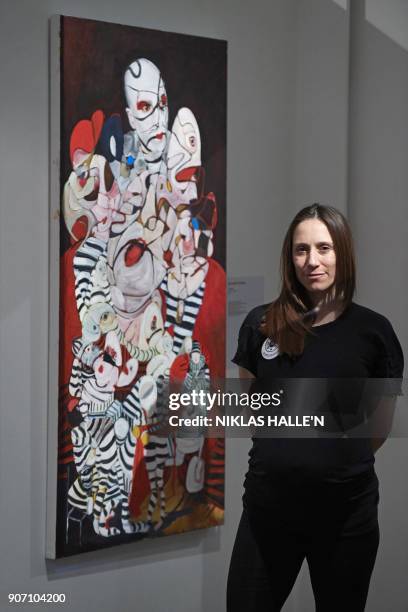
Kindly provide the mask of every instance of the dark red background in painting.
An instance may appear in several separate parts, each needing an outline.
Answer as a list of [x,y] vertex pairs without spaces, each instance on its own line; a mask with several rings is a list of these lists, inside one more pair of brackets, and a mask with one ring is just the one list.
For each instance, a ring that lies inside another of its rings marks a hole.
[[[169,104],[169,129],[179,108],[184,106],[190,108],[196,117],[201,131],[202,149],[202,161],[206,174],[205,190],[215,192],[218,208],[218,225],[215,231],[215,248],[214,257],[225,269],[226,139],[226,106],[227,46],[225,41],[69,17],[62,17],[62,39],[61,92],[62,109],[61,118],[61,186],[65,183],[71,170],[69,155],[69,139],[73,127],[81,119],[89,118],[96,109],[101,109],[108,116],[116,112],[121,115],[124,132],[130,129],[125,111],[126,103],[123,90],[123,76],[127,66],[137,58],[145,57],[153,62],[160,70],[166,86]],[[61,248],[63,252],[69,245],[65,227],[61,227]]]

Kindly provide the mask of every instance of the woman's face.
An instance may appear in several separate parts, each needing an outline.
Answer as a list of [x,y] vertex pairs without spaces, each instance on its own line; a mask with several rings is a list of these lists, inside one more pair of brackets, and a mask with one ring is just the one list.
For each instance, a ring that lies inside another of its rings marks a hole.
[[327,291],[334,284],[336,275],[336,255],[334,250],[333,241],[326,225],[321,221],[317,219],[310,219],[300,222],[295,229],[293,236],[292,258],[295,269],[297,279],[308,292],[313,301],[321,299]]

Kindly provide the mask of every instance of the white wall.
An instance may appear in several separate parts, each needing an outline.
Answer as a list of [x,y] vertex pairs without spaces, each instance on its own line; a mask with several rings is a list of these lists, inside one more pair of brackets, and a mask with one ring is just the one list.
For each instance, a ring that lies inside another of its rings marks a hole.
[[0,492],[0,540],[2,548],[0,575],[0,610],[7,609],[7,592],[65,592],[68,600],[63,609],[83,612],[89,608],[103,612],[137,610],[141,612],[220,612],[224,610],[225,586],[228,563],[241,506],[241,485],[246,464],[248,442],[227,441],[226,519],[223,527],[150,541],[48,563],[44,559],[48,316],[48,67],[47,45],[49,16],[60,13],[229,40],[228,103],[228,270],[230,275],[259,273],[265,275],[268,295],[276,285],[275,261],[286,218],[290,164],[288,138],[292,117],[291,101],[294,85],[295,33],[295,2],[291,0],[262,0],[252,3],[238,3],[233,0],[199,2],[192,0],[155,1],[107,0],[18,0],[1,3],[0,27],[2,132],[0,142],[1,201],[0,246],[1,286],[1,332]]
[[[352,1],[351,85],[350,116],[350,191],[349,210],[357,248],[358,276],[357,296],[358,300],[387,315],[394,325],[407,357],[408,351],[408,328],[407,324],[408,298],[407,284],[408,254],[407,240],[408,232],[407,204],[408,200],[408,123],[407,119],[408,99],[408,50],[390,37],[390,23],[408,23],[408,3],[389,2],[386,13],[374,10],[378,2],[367,1],[367,7],[376,18],[375,27],[367,20],[368,10],[364,11],[364,3]],[[408,460],[408,446],[406,438],[391,438],[378,453],[376,467],[380,483],[380,517],[381,543],[371,585],[367,609],[371,612],[380,612],[386,609],[401,612],[408,610],[408,592],[406,586],[408,563],[408,522],[407,518],[408,482],[405,471]],[[397,411],[405,414],[407,409],[407,397],[399,399]]]
[[385,2],[382,0],[366,0],[365,15],[366,21],[378,29],[401,47],[408,50],[408,13],[406,0],[388,0]]
[[305,204],[316,202],[329,204],[345,212],[347,207],[347,188],[348,104],[349,20],[347,12],[327,0],[299,0],[297,6],[296,67],[295,112],[292,126],[294,147],[293,152],[291,190],[291,203],[293,215]]

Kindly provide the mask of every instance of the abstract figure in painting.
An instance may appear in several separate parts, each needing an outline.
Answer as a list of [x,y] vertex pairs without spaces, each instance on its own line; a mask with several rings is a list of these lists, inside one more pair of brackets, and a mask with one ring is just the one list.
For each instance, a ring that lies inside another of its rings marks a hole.
[[[206,455],[210,454],[201,429],[192,437],[180,432],[172,437],[159,432],[166,417],[168,388],[171,381],[180,380],[185,390],[208,389],[211,375],[211,350],[206,348],[205,332],[197,322],[211,292],[222,282],[222,269],[212,261],[214,233],[217,222],[217,203],[214,193],[205,193],[200,131],[197,119],[188,107],[179,109],[169,131],[169,109],[165,83],[158,67],[149,59],[142,57],[131,62],[124,71],[124,94],[130,131],[124,134],[120,114],[106,116],[100,107],[88,118],[80,117],[70,134],[69,153],[72,169],[64,184],[62,210],[72,246],[64,264],[71,279],[79,333],[69,339],[73,355],[69,378],[67,408],[74,466],[67,496],[67,530],[74,511],[91,526],[95,536],[106,538],[120,537],[125,534],[170,533],[186,529],[176,522],[198,508],[216,508],[205,494]],[[176,505],[174,501],[175,480],[183,492]]]

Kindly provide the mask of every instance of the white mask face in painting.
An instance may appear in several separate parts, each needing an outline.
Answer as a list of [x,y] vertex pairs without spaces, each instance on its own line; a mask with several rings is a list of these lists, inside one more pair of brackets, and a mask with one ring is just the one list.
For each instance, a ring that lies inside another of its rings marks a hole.
[[195,117],[191,110],[187,108],[181,108],[178,112],[173,124],[169,142],[168,157],[169,181],[178,189],[184,191],[190,183],[194,181],[197,169],[201,166],[201,144],[200,131]]
[[164,278],[166,270],[163,262],[152,255],[144,239],[144,228],[139,222],[133,222],[122,234],[115,239],[109,241],[108,253],[109,278],[111,285],[111,296],[116,311],[122,316],[128,319],[133,318],[148,300]]
[[168,114],[168,107],[166,89],[159,70],[152,62],[144,58],[140,58],[128,66],[124,79],[124,86],[127,103],[127,113],[129,122],[133,130],[135,130],[142,145],[146,160],[150,162],[159,161],[162,157],[167,144]]
[[123,190],[122,195],[122,201],[118,216],[118,221],[112,224],[111,229],[111,237],[116,236],[124,232],[137,218],[143,205],[146,195],[146,187],[145,180],[147,171],[138,175],[134,169],[130,174],[130,179],[127,185]]
[[142,376],[138,382],[138,393],[141,406],[147,413],[149,415],[156,403],[157,399],[157,388],[156,383],[153,377],[148,375],[144,375],[146,376]]

